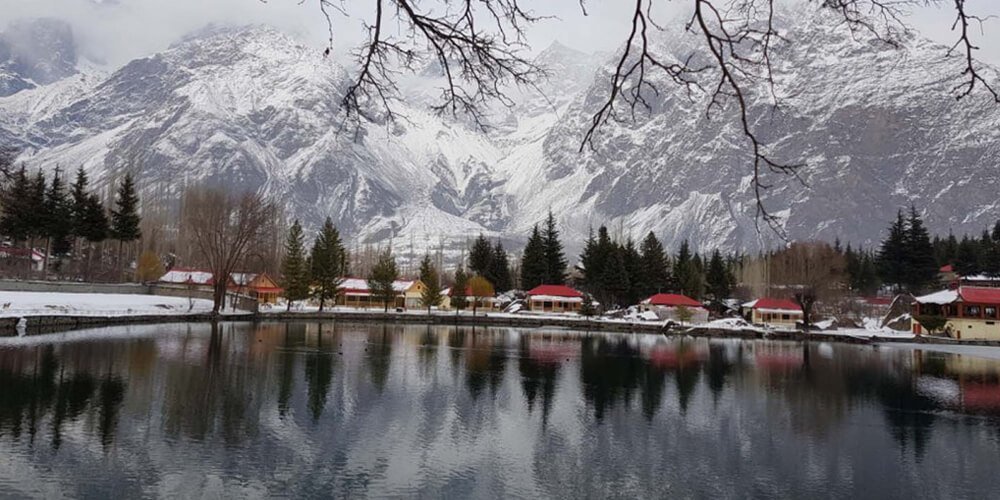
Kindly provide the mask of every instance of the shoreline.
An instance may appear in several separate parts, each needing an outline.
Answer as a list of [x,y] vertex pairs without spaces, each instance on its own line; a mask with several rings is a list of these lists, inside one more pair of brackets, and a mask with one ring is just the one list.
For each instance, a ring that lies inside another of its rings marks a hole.
[[[570,317],[494,315],[421,314],[374,311],[334,311],[321,312],[286,312],[213,315],[209,313],[114,316],[78,315],[27,316],[26,337],[84,329],[134,324],[201,323],[217,321],[258,323],[265,322],[322,321],[430,325],[476,326],[542,329],[566,329],[587,332],[600,332],[702,337],[836,342],[859,344],[902,343],[1000,347],[1000,341],[957,340],[948,338],[928,336],[912,337],[885,337],[816,332],[808,333],[790,330],[767,331],[757,328],[723,329],[704,326],[666,327],[660,322],[650,323],[596,320]],[[18,337],[16,326],[21,317],[0,317],[0,337]]]

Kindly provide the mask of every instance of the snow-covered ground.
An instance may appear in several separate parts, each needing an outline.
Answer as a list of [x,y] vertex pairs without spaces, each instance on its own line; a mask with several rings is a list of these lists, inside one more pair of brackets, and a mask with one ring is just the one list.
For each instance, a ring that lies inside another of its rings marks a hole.
[[192,303],[186,298],[131,294],[61,293],[0,291],[0,317],[50,316],[63,315],[94,316],[120,316],[205,313],[212,311],[212,301],[195,298]]

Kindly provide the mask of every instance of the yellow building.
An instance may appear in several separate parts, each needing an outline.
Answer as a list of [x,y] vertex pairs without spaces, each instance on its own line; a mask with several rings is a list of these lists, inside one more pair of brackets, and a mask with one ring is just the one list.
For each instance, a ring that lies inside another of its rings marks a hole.
[[[384,307],[380,300],[372,296],[366,279],[358,278],[344,278],[341,284],[341,289],[336,300],[337,305],[362,308],[377,308]],[[418,280],[397,280],[393,282],[393,289],[396,294],[394,302],[390,307],[408,309],[412,308],[416,309],[421,307],[421,297],[426,287],[423,282]]]
[[944,290],[916,298],[912,309],[912,332],[918,335],[929,333],[919,320],[920,316],[933,316],[942,317],[946,320],[942,330],[944,334],[959,340],[1000,340],[1000,289],[996,288],[963,286],[953,290]]
[[791,301],[784,299],[765,298],[765,297],[743,304],[743,308],[748,321],[754,324],[758,324],[788,327],[795,327],[798,322],[803,320],[804,315],[801,307]]

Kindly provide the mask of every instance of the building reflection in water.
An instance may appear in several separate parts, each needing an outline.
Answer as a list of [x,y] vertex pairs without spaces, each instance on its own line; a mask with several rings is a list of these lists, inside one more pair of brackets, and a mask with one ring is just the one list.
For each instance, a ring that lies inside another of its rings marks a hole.
[[[817,453],[845,439],[853,443],[886,441],[901,455],[923,462],[942,439],[967,447],[1000,443],[1000,362],[974,357],[895,348],[818,343],[745,341],[434,326],[367,325],[315,322],[160,326],[94,340],[0,348],[0,452],[37,449],[42,442],[55,458],[84,446],[109,454],[126,445],[128,454],[143,455],[140,445],[190,452],[218,468],[251,467],[260,477],[272,477],[275,467],[303,482],[303,493],[358,488],[377,476],[388,482],[391,457],[438,466],[453,464],[457,475],[440,484],[455,487],[480,457],[489,451],[510,470],[526,467],[524,484],[544,483],[543,475],[565,476],[585,461],[627,457],[652,464],[684,452],[706,462],[727,461],[738,442],[742,453],[781,453],[794,443],[806,443],[806,452]],[[291,466],[304,460],[342,473],[314,484]],[[580,485],[635,472],[602,462],[602,471],[589,470]],[[425,494],[471,494],[471,490],[440,488]],[[238,466],[225,450],[237,451],[247,465]],[[993,441],[975,441],[980,431]]]

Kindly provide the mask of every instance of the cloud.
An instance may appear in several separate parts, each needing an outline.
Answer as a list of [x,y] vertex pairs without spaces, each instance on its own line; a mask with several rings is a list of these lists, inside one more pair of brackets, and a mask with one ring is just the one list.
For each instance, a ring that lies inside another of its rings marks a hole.
[[[327,39],[327,24],[314,1],[283,0],[104,0],[3,0],[5,17],[9,19],[24,17],[56,17],[71,22],[83,56],[117,66],[129,60],[162,50],[185,34],[211,24],[239,24],[260,23],[271,24],[308,44],[323,48]],[[579,0],[538,0],[528,3],[538,15],[555,17],[542,21],[528,31],[534,50],[542,50],[555,40],[587,52],[612,50],[627,38],[632,13],[631,5],[620,0],[591,0],[586,3],[588,15],[582,13]],[[372,2],[363,0],[344,0],[350,17],[331,10],[334,27],[334,47],[337,58],[344,58],[363,37],[361,20],[370,15]],[[915,8],[911,23],[923,33],[943,43],[952,42],[956,34],[950,32],[952,12],[946,8]],[[980,58],[1000,65],[1000,22],[993,21],[986,24],[987,35],[980,38]],[[688,2],[662,1],[654,13],[655,19],[663,21],[688,8]],[[1000,15],[1000,3],[993,0],[970,0],[968,10],[982,16]]]

